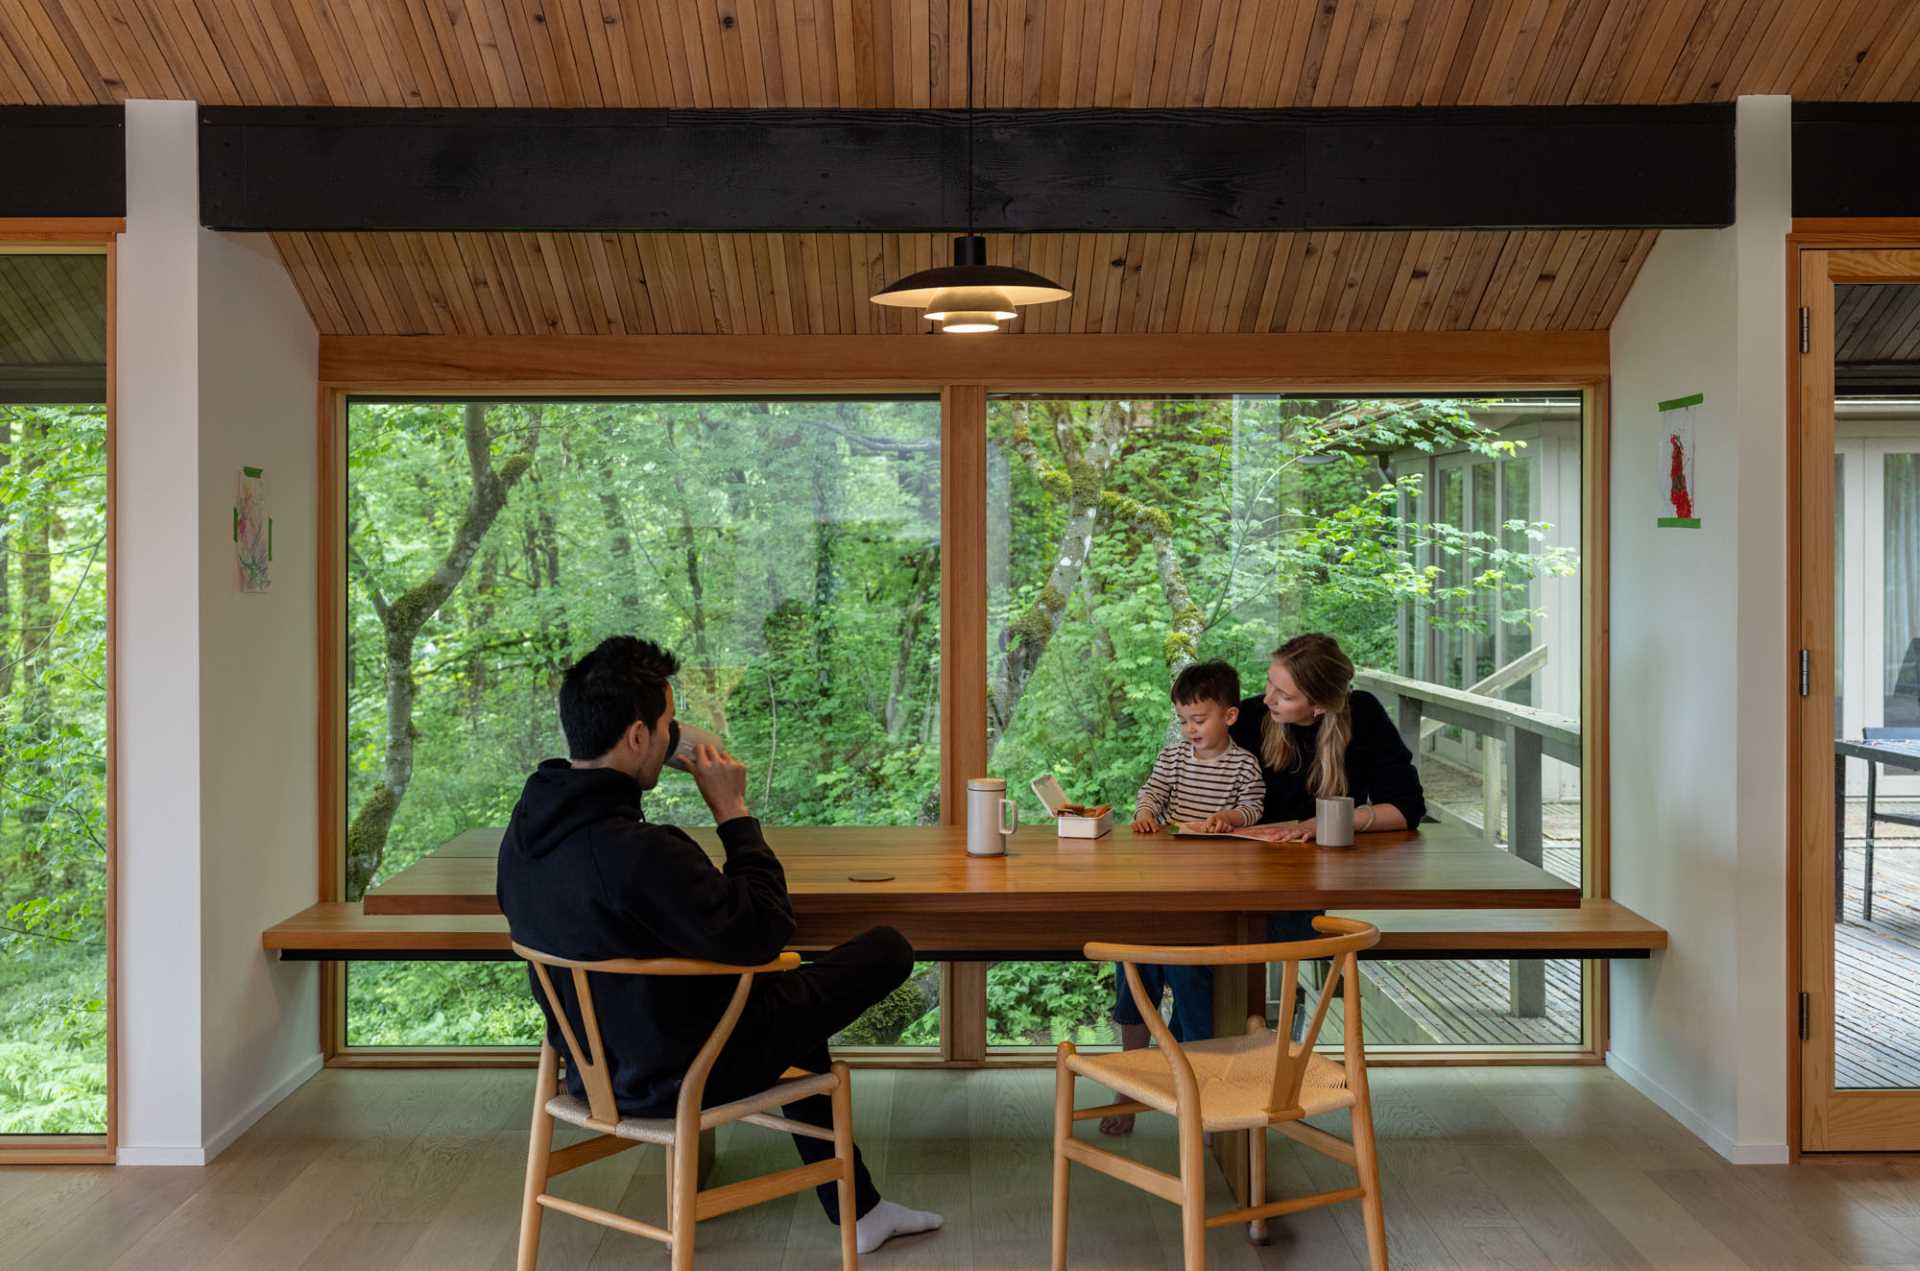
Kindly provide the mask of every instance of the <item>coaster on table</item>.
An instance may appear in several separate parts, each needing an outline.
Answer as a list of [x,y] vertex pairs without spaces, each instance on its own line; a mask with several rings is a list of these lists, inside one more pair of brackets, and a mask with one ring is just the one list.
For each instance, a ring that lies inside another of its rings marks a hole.
[[881,882],[894,880],[895,875],[891,873],[879,872],[861,872],[848,875],[849,881],[858,882]]

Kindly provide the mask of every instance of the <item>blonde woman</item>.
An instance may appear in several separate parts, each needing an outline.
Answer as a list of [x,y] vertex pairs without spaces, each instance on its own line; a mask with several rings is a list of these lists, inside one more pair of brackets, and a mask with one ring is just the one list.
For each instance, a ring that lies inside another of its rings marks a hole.
[[1427,811],[1421,784],[1410,754],[1377,698],[1351,688],[1354,666],[1332,636],[1307,633],[1293,638],[1272,652],[1264,695],[1241,702],[1231,741],[1259,757],[1265,784],[1263,823],[1284,825],[1287,840],[1311,841],[1315,832],[1315,799],[1348,795],[1355,800],[1355,833],[1403,829],[1416,826]]
[[[1332,636],[1316,633],[1293,637],[1272,653],[1264,695],[1244,700],[1230,734],[1234,743],[1258,756],[1265,784],[1263,823],[1282,825],[1289,841],[1312,841],[1316,830],[1315,799],[1347,795],[1355,800],[1355,834],[1417,827],[1427,810],[1414,760],[1376,697],[1351,687],[1354,665]],[[1318,910],[1270,914],[1267,939],[1277,941],[1313,938],[1312,918]]]

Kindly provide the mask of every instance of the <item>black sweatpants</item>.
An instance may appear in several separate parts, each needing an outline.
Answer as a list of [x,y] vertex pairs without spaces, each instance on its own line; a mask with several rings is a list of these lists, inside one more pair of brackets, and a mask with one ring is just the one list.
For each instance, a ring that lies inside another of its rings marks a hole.
[[[711,1072],[702,1102],[709,1107],[746,1097],[777,1083],[788,1068],[825,1073],[830,1066],[829,1039],[903,983],[912,972],[913,950],[905,938],[892,927],[875,927],[793,971],[757,976],[737,1026]],[[786,1106],[782,1112],[793,1120],[830,1129],[832,1108],[829,1095],[816,1095]],[[856,1147],[855,1152],[856,1216],[864,1216],[881,1200]],[[798,1134],[793,1138],[803,1162],[811,1163],[832,1158],[832,1143]],[[830,1221],[840,1222],[836,1182],[819,1185],[817,1193]]]

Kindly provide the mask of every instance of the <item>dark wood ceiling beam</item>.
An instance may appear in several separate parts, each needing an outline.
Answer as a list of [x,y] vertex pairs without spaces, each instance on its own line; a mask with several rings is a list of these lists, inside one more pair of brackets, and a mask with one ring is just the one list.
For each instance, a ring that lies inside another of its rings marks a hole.
[[1797,218],[1838,217],[1912,217],[1920,212],[1920,102],[1868,103],[1797,102],[1792,103],[1792,215]]
[[0,109],[0,218],[84,218],[125,216],[125,177],[124,107],[116,106],[51,107],[9,106]]
[[[953,110],[396,110],[221,107],[201,111],[202,222],[211,228],[250,231],[475,231],[953,232],[969,224],[968,117]],[[972,225],[985,232],[1198,232],[1341,230],[1709,228],[1732,223],[1734,182],[1733,109],[1729,103],[1665,106],[980,111],[973,124]]]

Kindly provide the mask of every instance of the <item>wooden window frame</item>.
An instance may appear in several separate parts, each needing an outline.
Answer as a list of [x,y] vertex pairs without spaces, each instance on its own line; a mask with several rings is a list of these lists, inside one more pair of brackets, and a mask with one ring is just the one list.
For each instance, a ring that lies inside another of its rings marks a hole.
[[106,564],[107,682],[105,743],[108,757],[105,796],[105,849],[106,893],[102,920],[106,947],[105,985],[107,1108],[104,1135],[0,1136],[0,1165],[112,1164],[117,1160],[119,1116],[118,1079],[117,801],[118,767],[116,750],[118,713],[116,552],[117,514],[116,487],[116,385],[117,241],[125,226],[124,218],[0,218],[0,254],[103,254],[106,260],[106,531],[108,547]]
[[[1594,898],[1609,897],[1607,670],[1609,430],[1609,339],[1607,332],[1361,332],[1260,335],[840,336],[585,336],[451,337],[321,336],[318,397],[320,772],[321,779],[319,900],[339,900],[344,892],[344,426],[349,395],[646,396],[938,393],[942,406],[942,820],[952,823],[964,801],[964,782],[987,762],[985,587],[987,400],[1000,392],[1250,393],[1541,390],[1578,391],[1583,407],[1583,891]],[[1032,1066],[1052,1060],[1018,1053],[989,1056],[986,1044],[986,962],[943,964],[941,1043],[937,1052],[878,1050],[859,1056],[860,1065],[928,1067]],[[340,1068],[531,1065],[531,1048],[347,1048],[343,966],[323,963],[321,1036],[326,1064]],[[1608,1048],[1608,963],[1583,963],[1583,1044],[1524,1052],[1421,1048],[1379,1057],[1387,1065],[1600,1064]],[[963,633],[958,614],[980,615]]]

